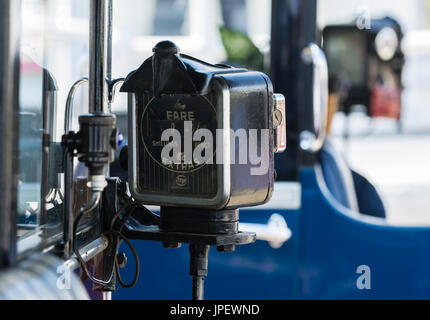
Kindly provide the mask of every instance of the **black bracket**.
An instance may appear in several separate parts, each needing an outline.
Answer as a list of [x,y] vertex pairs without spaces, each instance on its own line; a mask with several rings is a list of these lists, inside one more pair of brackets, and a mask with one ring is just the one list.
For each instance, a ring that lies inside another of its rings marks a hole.
[[[196,217],[211,216],[215,219],[219,219],[220,227],[217,227],[217,222],[210,221],[205,224],[201,221],[195,222],[190,216],[190,223],[187,229],[192,230],[193,226],[189,227],[194,223],[194,226],[203,226],[212,230],[227,230],[231,233],[201,233],[185,231],[167,231],[162,229],[157,225],[147,225],[143,224],[139,221],[139,217],[135,214],[128,218],[124,225],[123,233],[128,239],[154,241],[162,242],[165,248],[179,248],[182,243],[188,243],[190,254],[190,273],[193,277],[193,300],[203,300],[204,292],[204,279],[207,275],[208,263],[208,255],[210,246],[216,246],[219,252],[233,252],[236,245],[243,245],[255,242],[256,238],[255,233],[237,231],[237,227],[230,225],[234,222],[224,220],[230,217],[238,218],[238,210],[227,210],[223,212],[219,211],[204,212],[202,215]],[[163,208],[161,209],[161,225],[172,227],[176,225],[165,221],[166,217],[163,214]],[[175,217],[180,226],[185,226],[183,219]],[[172,209],[168,209],[169,215],[173,216]],[[187,209],[179,209],[178,212],[187,212]],[[188,215],[178,215],[183,217]],[[189,209],[192,211],[196,209]]]
[[155,225],[143,225],[134,217],[130,217],[125,224],[122,232],[129,240],[142,240],[163,242],[164,244],[183,243],[216,246],[219,251],[223,251],[223,247],[248,244],[255,242],[256,238],[255,233],[245,232],[240,232],[233,234],[209,234],[201,233],[179,232],[165,231],[161,230],[159,226]]
[[[162,207],[160,216],[155,214],[142,205],[135,202],[127,192],[126,182],[121,182],[118,178],[108,179],[109,184],[104,193],[102,204],[104,220],[104,228],[109,230],[112,226],[113,214],[117,215],[124,203],[130,203],[116,219],[114,224],[116,229],[120,230],[122,235],[129,240],[138,240],[162,242],[165,248],[180,248],[183,243],[189,243],[190,259],[190,273],[193,277],[193,299],[202,301],[204,290],[204,279],[207,275],[208,265],[208,255],[210,246],[216,246],[218,252],[233,252],[236,246],[253,243],[256,239],[256,233],[238,231],[239,209],[225,210],[203,210],[192,208],[172,208]],[[110,265],[115,257],[112,250],[108,250],[105,255],[105,265]],[[112,283],[111,291],[116,285]]]

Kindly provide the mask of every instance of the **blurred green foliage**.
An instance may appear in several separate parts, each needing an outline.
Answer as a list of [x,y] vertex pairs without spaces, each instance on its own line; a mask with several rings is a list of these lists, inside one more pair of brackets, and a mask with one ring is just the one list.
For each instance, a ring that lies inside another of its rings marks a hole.
[[430,0],[425,0],[426,19],[426,27],[430,29]]
[[249,36],[243,33],[221,26],[219,29],[223,45],[227,54],[227,63],[236,66],[245,67],[249,69],[259,71],[263,71],[264,67],[264,56],[252,41]]

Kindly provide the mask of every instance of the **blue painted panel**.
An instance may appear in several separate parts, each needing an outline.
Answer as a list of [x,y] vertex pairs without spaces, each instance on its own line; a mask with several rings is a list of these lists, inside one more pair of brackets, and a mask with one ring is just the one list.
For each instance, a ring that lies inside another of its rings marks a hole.
[[[292,238],[279,249],[273,249],[266,242],[258,241],[254,244],[240,247],[233,253],[218,253],[212,247],[209,260],[209,274],[206,281],[206,299],[213,299],[430,299],[430,227],[401,227],[388,225],[381,219],[358,216],[339,205],[327,191],[316,170],[311,168],[302,170],[301,176],[302,190],[302,207],[300,211],[277,210],[241,210],[241,222],[267,223],[271,214],[276,213],[282,214],[293,234]],[[188,274],[189,263],[188,246],[175,250],[163,249],[161,243],[135,242],[142,262],[142,273],[138,285],[132,289],[121,289],[113,295],[113,299],[191,299],[191,278]],[[371,290],[359,290],[356,285],[357,277],[356,270],[359,265],[368,265],[371,270]],[[131,260],[132,255],[128,253],[130,260],[125,278],[131,280],[134,264]]]
[[[212,246],[209,258],[209,274],[206,279],[205,292],[205,299],[285,299],[298,296],[299,290],[298,278],[292,276],[297,274],[298,267],[297,263],[298,252],[295,238],[297,233],[292,226],[297,225],[298,212],[291,212],[283,214],[294,236],[280,249],[273,249],[265,242],[259,241],[253,244],[245,246],[238,246],[234,253],[220,253]],[[183,245],[182,249],[163,249],[161,244],[157,243],[133,241],[137,249],[142,262],[142,274],[136,287],[132,289],[121,289],[113,295],[113,299],[191,299],[191,276],[189,276],[189,264],[188,245]],[[248,210],[241,215],[241,221],[266,224],[273,211]],[[129,258],[128,271],[124,277],[128,281],[132,281],[134,264],[131,253],[126,251]]]
[[[430,227],[404,227],[387,225],[382,219],[360,217],[354,218],[353,213],[338,205],[326,191],[320,180],[318,185],[317,172],[313,169],[303,170],[301,175],[302,189],[302,217],[300,277],[302,278],[302,299],[430,299]],[[359,265],[368,265],[371,270],[371,290],[358,290],[356,284],[357,277],[356,270]]]

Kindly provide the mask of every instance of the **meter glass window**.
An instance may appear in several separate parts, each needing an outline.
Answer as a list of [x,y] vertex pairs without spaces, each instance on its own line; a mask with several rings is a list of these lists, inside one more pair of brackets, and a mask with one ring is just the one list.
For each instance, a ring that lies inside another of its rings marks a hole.
[[[191,155],[190,163],[185,158],[186,143],[190,143],[191,150],[195,150],[195,146],[209,141],[193,141],[194,133],[200,129],[207,129],[216,137],[217,119],[216,109],[208,98],[200,96],[178,95],[164,95],[159,98],[153,98],[148,101],[138,101],[137,116],[137,136],[139,149],[139,159],[138,188],[144,193],[154,192],[169,195],[173,193],[178,195],[191,196],[202,198],[213,198],[217,192],[217,169],[215,164],[200,164],[195,162]],[[167,164],[162,157],[162,150],[169,142],[161,140],[163,132],[169,129],[176,129],[181,135],[180,147],[181,151],[175,155],[179,158],[173,163]],[[190,125],[189,129],[185,126]]]

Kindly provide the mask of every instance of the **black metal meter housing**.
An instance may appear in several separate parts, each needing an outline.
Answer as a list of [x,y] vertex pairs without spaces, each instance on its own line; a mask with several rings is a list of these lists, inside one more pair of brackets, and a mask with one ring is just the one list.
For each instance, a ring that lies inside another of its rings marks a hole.
[[[265,74],[223,65],[213,65],[179,53],[178,47],[170,41],[162,41],[153,49],[154,55],[145,61],[140,68],[129,74],[120,91],[128,93],[129,133],[128,162],[130,191],[135,199],[143,204],[220,210],[263,204],[271,198],[274,184],[274,152],[285,150],[285,101],[281,95],[274,95],[271,82]],[[173,139],[168,140],[162,139],[163,133],[173,128],[181,138],[178,148],[177,161],[165,161],[163,150]],[[204,157],[211,150],[210,161],[198,162],[189,156],[204,142],[214,146],[202,152]],[[212,133],[213,140],[194,136],[203,129]]]

